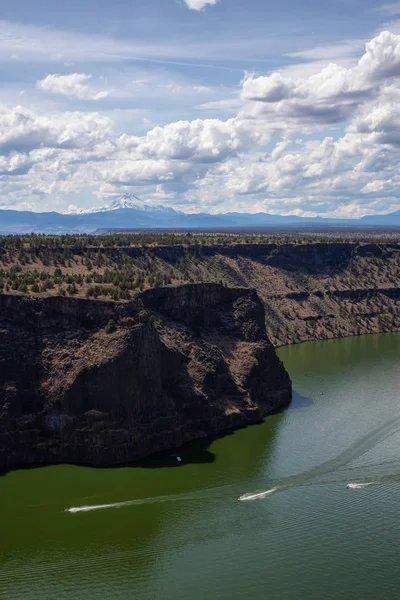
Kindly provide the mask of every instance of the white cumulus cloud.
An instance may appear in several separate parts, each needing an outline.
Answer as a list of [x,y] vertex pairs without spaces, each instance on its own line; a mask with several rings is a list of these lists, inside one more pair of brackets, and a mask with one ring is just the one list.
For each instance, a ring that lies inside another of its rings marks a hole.
[[89,85],[88,82],[92,79],[92,75],[83,73],[72,73],[67,75],[51,74],[42,79],[37,82],[38,89],[49,92],[77,98],[85,100],[99,100],[105,97],[109,94],[109,90],[97,90]]
[[217,0],[185,0],[185,2],[189,9],[199,11],[203,9],[206,5],[214,5],[219,1]]
[[266,76],[255,77],[251,74],[245,78],[242,87],[242,100],[248,103],[246,110],[252,117],[282,119],[281,127],[284,128],[290,123],[295,126],[301,123],[327,125],[343,122],[349,119],[372,98],[381,95],[391,82],[396,83],[400,74],[400,37],[385,30],[367,44],[363,55],[355,66],[348,68],[331,63],[309,77],[290,77],[277,73]]
[[[99,195],[132,192],[150,201],[165,198],[166,203],[196,211],[263,210],[270,212],[351,216],[399,209],[400,165],[400,35],[384,32],[369,41],[360,60],[351,66],[325,64],[317,73],[291,76],[284,72],[258,76],[250,75],[242,81],[240,98],[233,117],[226,119],[196,119],[171,122],[163,126],[146,125],[147,132],[140,136],[119,132],[112,119],[94,111],[65,111],[54,114],[18,106],[0,106],[0,197],[3,204],[21,206],[31,203],[37,208],[64,207],[87,190]],[[93,98],[100,91],[94,89],[89,77],[78,73],[71,76],[54,75],[42,81],[49,90],[76,96],[77,85],[90,89],[79,93]]]

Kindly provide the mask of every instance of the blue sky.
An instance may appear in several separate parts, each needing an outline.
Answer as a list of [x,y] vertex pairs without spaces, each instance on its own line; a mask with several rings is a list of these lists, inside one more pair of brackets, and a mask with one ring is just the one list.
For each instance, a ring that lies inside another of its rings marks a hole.
[[121,194],[133,193],[149,204],[169,205],[190,212],[263,211],[283,214],[357,216],[400,209],[398,168],[400,132],[400,2],[381,3],[370,0],[298,1],[234,0],[149,0],[145,2],[74,0],[64,4],[41,0],[15,0],[2,6],[0,26],[0,207],[39,210],[72,210],[100,205]]

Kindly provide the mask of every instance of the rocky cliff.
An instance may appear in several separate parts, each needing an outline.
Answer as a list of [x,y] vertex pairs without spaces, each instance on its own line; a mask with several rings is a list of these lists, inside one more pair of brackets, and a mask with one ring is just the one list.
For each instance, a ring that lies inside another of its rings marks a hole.
[[164,264],[171,265],[195,280],[203,280],[210,278],[221,280],[227,285],[255,288],[265,307],[267,336],[275,346],[356,335],[400,330],[400,243],[338,242],[321,243],[303,240],[305,243],[255,244],[240,244],[228,246],[201,246],[188,249],[180,247],[162,247],[152,250],[158,259],[159,269]]
[[[338,337],[400,330],[400,244],[395,242],[361,242],[338,241],[320,242],[305,240],[301,243],[285,243],[281,239],[280,243],[246,243],[226,245],[156,246],[151,248],[131,247],[113,249],[98,247],[91,249],[93,260],[97,252],[107,254],[117,264],[125,261],[138,267],[150,269],[155,273],[173,273],[173,281],[222,281],[225,285],[255,288],[265,306],[267,335],[275,346]],[[83,251],[76,248],[70,251],[77,255]]]
[[[129,300],[137,291],[162,285],[177,286],[188,283],[222,283],[226,286],[254,288],[264,303],[267,335],[274,346],[338,337],[400,330],[400,244],[395,241],[367,239],[350,242],[348,237],[335,241],[277,238],[258,237],[258,243],[251,243],[251,237],[234,237],[247,243],[235,243],[229,236],[205,237],[161,234],[148,238],[140,236],[68,237],[59,238],[33,237],[3,239],[4,248],[0,248],[0,292],[27,295],[37,299],[63,295],[90,297],[114,302]],[[181,242],[171,245],[162,243],[175,238]],[[147,239],[152,245],[143,244]]]
[[107,465],[129,462],[154,452],[174,448],[190,440],[260,421],[265,414],[288,404],[291,396],[290,379],[266,336],[264,308],[255,291],[250,289],[226,288],[217,284],[194,284],[175,287],[153,289],[140,293],[132,301],[119,304],[67,297],[32,298],[15,295],[0,295],[0,468],[6,468],[22,464],[67,462]]
[[391,244],[359,243],[306,243],[302,244],[282,244],[250,258],[228,259],[231,274],[243,285],[249,284],[256,289],[265,306],[267,334],[275,346],[325,339],[400,330],[400,245],[396,243]]

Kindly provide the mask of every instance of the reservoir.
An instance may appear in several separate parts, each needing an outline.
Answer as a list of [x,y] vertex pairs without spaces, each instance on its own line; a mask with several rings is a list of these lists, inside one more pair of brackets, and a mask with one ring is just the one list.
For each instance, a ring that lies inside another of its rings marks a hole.
[[157,456],[128,467],[100,469],[67,465],[11,471],[0,477],[0,597],[9,600],[250,600],[392,599],[399,598],[400,574],[398,554],[400,531],[400,334],[385,334],[303,344],[279,349],[279,354],[293,380],[294,398],[289,410],[267,417],[262,424],[224,435],[216,440],[200,440],[169,454]]

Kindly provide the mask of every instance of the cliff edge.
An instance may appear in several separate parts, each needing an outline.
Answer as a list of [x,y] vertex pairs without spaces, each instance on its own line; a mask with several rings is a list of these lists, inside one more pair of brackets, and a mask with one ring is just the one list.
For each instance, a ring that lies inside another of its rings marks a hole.
[[291,382],[266,335],[264,308],[255,291],[205,283],[151,289],[139,294],[130,302],[117,304],[84,299],[54,296],[38,298],[15,295],[0,295],[0,468],[29,464],[68,462],[101,465],[126,463],[159,451],[177,447],[191,440],[260,421],[265,414],[289,404],[291,396]]

